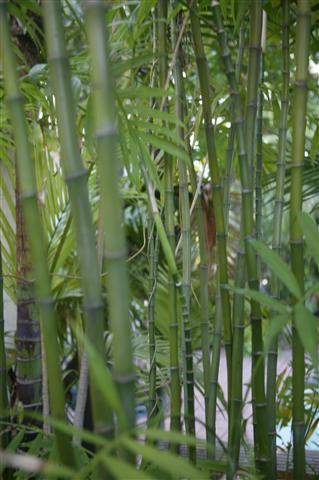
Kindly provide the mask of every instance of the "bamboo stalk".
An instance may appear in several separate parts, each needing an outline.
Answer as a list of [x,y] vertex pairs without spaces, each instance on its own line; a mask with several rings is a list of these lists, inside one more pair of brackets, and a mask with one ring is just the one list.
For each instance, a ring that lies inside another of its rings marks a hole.
[[[183,377],[184,389],[184,408],[186,432],[195,436],[194,390],[194,380],[193,361],[192,342],[190,318],[190,300],[191,278],[191,242],[190,219],[190,213],[187,166],[184,160],[178,159],[179,183],[180,218],[182,241],[182,288],[183,294],[182,317],[182,348],[184,360],[184,373]],[[176,100],[176,117],[182,123],[177,126],[177,133],[180,139],[185,141],[185,133],[183,125],[185,118],[184,105],[185,97],[182,68],[183,56],[183,51],[181,43],[176,47],[176,40],[178,36],[180,16],[177,15],[172,30],[173,49],[177,48],[174,76],[175,76]],[[193,447],[189,447],[189,456],[192,462],[196,463],[196,449]]]
[[[56,111],[63,163],[64,176],[68,187],[79,260],[84,298],[84,307],[86,322],[86,334],[90,342],[95,348],[100,356],[104,357],[104,310],[101,292],[101,286],[95,242],[95,238],[89,201],[87,183],[87,172],[82,163],[76,130],[75,113],[69,66],[65,47],[61,6],[59,0],[54,1],[47,0],[43,1],[43,11],[48,60],[53,90],[55,97]],[[99,388],[93,380],[93,375],[90,375],[90,385],[92,396],[92,406],[95,432],[104,435],[108,436],[113,429],[112,412],[105,407],[104,400]]]
[[[225,173],[223,181],[223,203],[224,207],[225,227],[228,231],[228,226],[230,206],[230,196],[231,176],[233,161],[235,150],[236,126],[234,114],[234,104],[231,107],[231,127],[228,139],[226,150],[226,164]],[[243,25],[242,25],[239,32],[237,55],[235,69],[235,76],[238,83],[239,83],[242,61],[243,56],[244,52],[245,34],[245,29]]]
[[[17,401],[23,405],[23,409],[30,414],[34,412],[42,414],[42,377],[41,354],[41,340],[39,316],[35,300],[34,283],[32,276],[32,267],[27,236],[26,232],[19,187],[19,180],[18,167],[16,163],[16,262],[17,282],[16,286],[17,298],[17,328],[15,337],[16,349],[16,379]],[[27,430],[22,441],[26,444],[36,437],[31,430]],[[23,423],[29,425],[37,423],[30,418],[26,418]]]
[[[206,441],[209,440],[212,430],[212,418],[209,414],[209,398],[211,366],[210,361],[209,323],[209,296],[208,285],[209,281],[208,276],[208,262],[204,211],[200,195],[196,200],[195,209],[199,242],[199,251],[200,263],[199,267],[200,271],[200,318],[201,342],[203,369],[204,383],[205,415]],[[197,191],[197,183],[196,174],[193,162],[190,163],[189,173],[193,195],[195,196]],[[190,159],[192,156],[190,151],[190,153]]]
[[[305,138],[307,103],[307,84],[310,40],[311,24],[311,13],[309,0],[299,0],[297,4],[297,18],[295,54],[296,70],[293,101],[292,152],[291,175],[290,208],[290,228],[291,262],[292,270],[298,282],[302,295],[304,291],[304,266],[303,243],[303,234],[298,220],[298,216],[302,210],[302,192]],[[304,377],[305,373],[304,350],[300,337],[295,327],[293,318],[293,342],[292,346],[293,362],[292,384],[293,388],[293,444],[294,478],[300,480],[305,478],[305,451],[304,438],[305,434],[304,411]]]
[[[282,226],[282,222],[284,199],[284,188],[287,138],[288,105],[289,93],[289,0],[282,0],[282,81],[281,108],[279,134],[279,142],[277,166],[276,179],[276,187],[273,228],[272,245],[272,249],[280,254],[281,248]],[[268,434],[269,438],[270,466],[269,475],[272,480],[277,479],[276,433],[276,392],[277,388],[276,381],[278,346],[278,337],[275,337],[270,347],[268,354],[267,383]],[[280,285],[276,276],[272,274],[270,288],[271,294],[275,299],[280,299]],[[273,317],[273,312],[270,317]]]
[[[263,155],[263,96],[262,89],[264,65],[264,58],[262,53],[260,64],[260,81],[258,95],[257,117],[256,120],[257,124],[256,131],[256,165],[255,188],[255,207],[256,239],[261,241],[262,237],[262,177]],[[258,256],[258,276],[260,276],[260,262]]]
[[[160,245],[159,238],[152,216],[152,212],[150,208],[150,218],[148,222],[148,230],[149,234],[148,241],[149,280],[148,316],[149,350],[149,361],[150,365],[149,372],[149,393],[148,416],[148,425],[151,425],[152,419],[158,412],[156,385],[156,376],[157,372],[156,367],[156,336],[155,317],[156,319],[155,305],[157,286],[159,247]],[[152,13],[152,34],[153,52],[156,56],[157,42],[157,11],[155,8]],[[155,86],[157,78],[157,70],[154,62],[150,81],[151,87]],[[156,104],[155,98],[150,98],[150,106],[152,109]],[[150,153],[153,161],[154,159],[154,149],[150,146]],[[152,117],[148,121],[153,122]]]
[[[170,356],[171,394],[171,430],[180,430],[181,426],[181,422],[180,418],[181,408],[180,379],[178,336],[177,297],[176,285],[173,277],[169,272],[168,277],[169,319],[169,334]],[[172,157],[164,153],[165,200],[164,211],[165,228],[173,256],[175,251],[174,201],[173,179],[174,165],[174,161]],[[166,79],[168,71],[167,42],[167,0],[159,0],[157,5],[158,11],[158,43],[159,65],[159,79],[160,87],[165,88]],[[165,101],[164,109],[168,108]],[[173,449],[177,447],[172,444]]]
[[231,325],[231,313],[229,292],[227,288],[228,284],[227,259],[227,242],[224,218],[220,176],[214,136],[214,127],[212,123],[210,89],[208,67],[202,40],[199,18],[194,6],[190,14],[192,34],[202,100],[208,158],[213,194],[213,201],[216,225],[219,291],[224,330],[224,341],[226,352],[227,365],[228,395],[230,395],[231,381],[232,332]]
[[256,0],[251,3],[250,12],[250,27],[249,52],[247,82],[246,107],[245,118],[245,134],[247,154],[248,163],[249,163],[252,176],[254,179],[254,160],[256,140],[256,121],[257,111],[258,89],[261,53],[262,19],[263,15],[262,10],[262,0]]
[[[1,240],[0,243],[0,422],[8,422],[8,397],[7,378],[6,355],[5,350],[5,346],[4,313],[4,303],[3,298],[4,288],[4,279],[2,269],[2,259]],[[2,425],[0,433],[0,446],[3,451],[5,449],[9,441],[9,434],[2,431],[8,427]]]
[[[246,139],[245,139],[242,108],[238,87],[227,42],[227,36],[223,24],[219,2],[214,0],[212,4],[221,52],[225,65],[225,70],[233,98],[235,111],[238,152],[242,190],[243,235],[245,240],[245,251],[249,287],[257,291],[259,287],[256,256],[249,242],[254,234],[253,201],[253,194],[250,170],[251,165],[249,159],[253,157],[254,138],[251,138],[248,144],[248,138],[251,133],[246,125]],[[260,304],[252,300],[251,305],[252,347],[252,383],[253,401],[255,461],[257,467],[263,475],[267,476],[268,456],[267,427],[264,376],[263,346]],[[247,101],[247,113],[251,116],[253,109],[253,96],[251,92]],[[257,26],[258,16],[255,11],[251,14],[254,21],[250,24],[253,31]],[[252,2],[252,10],[256,9],[259,2]],[[248,158],[246,151],[246,144],[251,153]]]
[[[244,296],[235,292],[233,299],[233,341],[232,374],[232,395],[230,401],[230,418],[228,432],[228,445],[229,455],[227,473],[227,479],[232,480],[238,468],[239,461],[240,445],[242,433],[243,380],[243,362],[244,340]],[[236,258],[235,288],[244,288],[246,279],[245,256],[243,237],[243,220],[241,217],[241,224],[240,243]]]
[[118,178],[120,166],[117,154],[117,133],[115,100],[109,62],[108,39],[105,24],[105,10],[104,2],[100,0],[89,1],[85,1],[85,23],[88,40],[91,65],[92,93],[94,110],[94,124],[97,141],[97,165],[100,178],[101,195],[104,208],[105,247],[104,254],[108,271],[107,280],[109,314],[111,329],[113,333],[113,357],[114,363],[113,376],[117,385],[125,416],[124,430],[132,429],[135,424],[135,376],[129,315],[129,289],[126,260],[127,254],[125,236],[122,224],[122,208],[118,182]]
[[[244,297],[235,292],[233,298],[233,340],[232,363],[232,378],[228,432],[228,440],[229,458],[227,474],[227,479],[232,479],[238,467],[239,460],[240,444],[242,432],[242,406],[243,368],[244,330]],[[230,204],[230,180],[231,170],[234,154],[234,145],[236,134],[235,107],[232,103],[231,110],[232,121],[226,153],[226,173],[224,183],[224,212],[226,229],[228,226],[228,219]],[[246,279],[245,258],[243,235],[243,220],[241,215],[241,225],[239,250],[237,251],[236,260],[235,288],[244,288]],[[237,83],[239,83],[242,60],[244,51],[245,33],[244,25],[240,29],[238,43],[238,52],[235,69],[235,76]]]
[[[60,367],[59,350],[57,339],[57,329],[54,311],[54,304],[51,294],[49,276],[47,266],[47,254],[37,202],[37,194],[35,174],[30,152],[27,127],[23,109],[23,99],[19,90],[16,69],[16,63],[10,36],[10,32],[8,20],[7,1],[1,0],[0,5],[0,24],[1,46],[5,86],[8,104],[16,146],[21,198],[28,237],[36,284],[36,295],[40,313],[41,323],[45,346],[48,372],[50,401],[53,417],[58,420],[65,420],[63,384]],[[74,466],[75,462],[69,437],[57,429],[56,434],[58,452],[61,460],[65,465]]]
[[157,272],[159,249],[159,241],[158,234],[155,232],[154,223],[152,220],[152,224],[149,229],[149,248],[148,246],[149,254],[148,253],[149,260],[149,290],[150,292],[148,301],[149,345],[150,368],[149,371],[149,394],[148,417],[149,422],[156,414],[158,409],[157,407],[156,390],[156,346],[155,323],[155,298],[157,286]]

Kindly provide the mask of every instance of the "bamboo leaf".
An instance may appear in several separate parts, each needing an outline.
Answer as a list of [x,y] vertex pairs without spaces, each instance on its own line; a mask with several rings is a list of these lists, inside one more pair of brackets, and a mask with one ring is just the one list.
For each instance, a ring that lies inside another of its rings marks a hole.
[[162,96],[167,95],[167,91],[165,91],[165,89],[154,87],[143,86],[140,86],[136,87],[130,87],[123,89],[118,92],[119,97],[122,98],[131,98],[129,99],[138,98],[164,97]]
[[173,144],[168,141],[158,137],[150,133],[143,132],[139,131],[138,134],[144,141],[158,148],[179,159],[185,161],[189,166],[190,162],[189,156],[186,150]]
[[229,287],[229,288],[234,290],[236,293],[244,295],[269,308],[280,313],[285,314],[289,312],[289,307],[283,303],[276,299],[266,294],[264,294],[255,290],[249,289],[244,289]]
[[[120,424],[123,425],[125,422],[125,418],[124,413],[117,390],[110,372],[94,348],[87,339],[82,337],[83,339],[84,347],[88,355],[89,359],[89,365],[91,366],[90,373],[94,378],[97,387],[104,398],[106,403],[112,408],[117,415]],[[80,339],[82,335],[79,329],[77,333]]]
[[319,152],[319,125],[318,125],[314,134],[313,137],[310,153],[311,160],[314,161],[315,161],[316,157]]
[[310,215],[304,212],[300,216],[299,220],[304,234],[306,239],[306,243],[316,263],[319,268],[319,232],[318,228],[316,224]]
[[144,54],[119,63],[114,65],[112,65],[112,72],[114,76],[118,76],[122,75],[127,71],[141,66],[147,64],[155,59],[155,54],[153,53],[144,53]]
[[313,315],[303,304],[297,304],[294,311],[294,317],[295,325],[305,350],[309,352],[310,356],[315,367],[318,365],[318,343],[319,339],[318,332],[319,323],[318,318]]
[[281,332],[285,325],[289,322],[290,318],[290,314],[286,313],[286,314],[276,316],[273,318],[271,318],[265,340],[265,351],[267,352],[272,344],[273,341],[276,336]]
[[101,455],[100,459],[102,463],[106,466],[107,470],[111,473],[114,478],[122,480],[125,479],[147,480],[151,480],[155,478],[148,473],[146,473],[139,469],[136,469],[134,466],[130,465],[122,460],[117,459],[108,455]]
[[[159,466],[162,471],[177,478],[182,478],[198,480],[199,476],[199,471],[185,459],[166,451],[162,451],[157,448],[151,447],[151,446],[139,443],[128,438],[123,438],[121,441],[124,447],[136,454],[140,454],[148,461]],[[203,473],[200,478],[203,480],[210,478]]]
[[295,297],[300,298],[301,296],[301,292],[297,281],[294,275],[288,266],[279,255],[263,243],[259,241],[255,240],[250,240],[250,242],[262,259],[273,272],[290,291]]
[[125,105],[124,109],[127,113],[131,113],[139,117],[143,117],[149,119],[149,118],[161,120],[185,127],[185,125],[173,114],[153,108],[143,104],[138,105]]

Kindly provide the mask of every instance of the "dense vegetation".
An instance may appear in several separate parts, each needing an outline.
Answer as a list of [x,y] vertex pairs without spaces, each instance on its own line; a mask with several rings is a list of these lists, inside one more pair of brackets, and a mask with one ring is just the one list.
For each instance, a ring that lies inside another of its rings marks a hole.
[[[319,255],[319,3],[315,0],[197,0],[0,0],[1,100],[0,319],[0,473],[4,478],[112,478],[116,479],[189,478],[287,478],[291,469],[295,480],[318,475],[318,451],[306,456],[307,445],[319,446],[319,377],[318,373]],[[282,442],[285,451],[294,452],[292,466],[277,463],[281,433],[288,426],[292,431],[291,441]],[[8,330],[13,321],[4,305],[4,293],[18,307],[14,343]],[[252,359],[249,385],[245,385],[243,367],[246,356]],[[278,369],[278,356],[282,350],[290,352],[284,371]],[[223,412],[227,435],[221,438],[219,411]]]

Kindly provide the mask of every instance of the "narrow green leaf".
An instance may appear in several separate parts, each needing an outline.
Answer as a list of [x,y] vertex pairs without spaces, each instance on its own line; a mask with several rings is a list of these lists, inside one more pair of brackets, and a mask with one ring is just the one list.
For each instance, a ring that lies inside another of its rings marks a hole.
[[210,478],[203,473],[199,473],[198,469],[197,469],[186,460],[167,451],[162,451],[157,448],[149,446],[127,438],[123,438],[121,441],[124,447],[136,454],[141,454],[146,460],[159,466],[161,470],[165,471],[167,474],[171,475],[175,478],[191,479],[196,480],[200,478],[202,480]]
[[[105,400],[106,404],[113,409],[116,414],[119,422],[122,426],[125,422],[125,417],[123,409],[119,397],[116,387],[111,374],[109,370],[100,357],[97,353],[93,346],[89,343],[88,339],[82,337],[85,349],[88,355],[89,361],[90,371],[90,375],[94,376],[94,381],[98,387]],[[82,334],[78,329],[77,334],[81,338]]]
[[318,153],[319,145],[319,125],[318,125],[314,134],[313,138],[310,152],[310,156],[312,161],[315,161],[316,157],[319,152]]
[[185,125],[174,115],[165,111],[162,111],[155,108],[152,108],[148,106],[143,104],[137,105],[124,105],[124,109],[127,113],[131,113],[137,115],[141,118],[148,119],[150,118],[154,120],[158,119],[159,120],[164,120],[164,121],[185,127]]
[[318,318],[313,315],[303,304],[297,304],[294,310],[294,322],[302,343],[305,349],[310,355],[313,363],[315,367],[318,366],[318,362],[319,326],[319,322]]
[[270,320],[268,329],[267,334],[265,340],[265,349],[266,353],[268,351],[273,340],[282,330],[284,327],[289,321],[291,317],[290,313],[285,313],[287,314],[279,315],[274,317]]
[[123,89],[118,92],[118,95],[122,98],[143,98],[158,97],[162,97],[168,93],[164,90],[165,89],[154,87],[143,86],[140,86],[136,87],[130,87]]
[[289,307],[283,303],[276,299],[275,299],[268,295],[251,289],[244,289],[229,287],[231,289],[235,291],[236,293],[244,295],[269,308],[280,313],[285,314],[289,313]]
[[253,246],[258,253],[262,259],[273,272],[290,291],[295,297],[300,298],[301,294],[299,286],[297,281],[294,275],[288,266],[279,255],[263,243],[259,241],[255,240],[250,240],[251,245]]
[[300,216],[299,221],[304,234],[306,239],[306,243],[316,263],[319,268],[319,230],[316,224],[311,216],[303,211]]
[[125,479],[140,480],[151,480],[156,478],[149,474],[142,471],[127,463],[122,460],[117,459],[108,455],[101,455],[100,460],[106,467],[109,472],[111,473],[114,478],[121,480]]
[[122,75],[127,71],[141,66],[146,64],[146,65],[153,61],[156,56],[153,52],[145,53],[144,51],[143,55],[137,56],[139,57],[134,57],[116,64],[112,65],[112,72],[115,77],[118,76]]
[[185,161],[189,166],[190,162],[189,156],[186,150],[171,143],[170,142],[152,134],[144,132],[138,132],[138,135],[146,142],[166,152],[176,158]]

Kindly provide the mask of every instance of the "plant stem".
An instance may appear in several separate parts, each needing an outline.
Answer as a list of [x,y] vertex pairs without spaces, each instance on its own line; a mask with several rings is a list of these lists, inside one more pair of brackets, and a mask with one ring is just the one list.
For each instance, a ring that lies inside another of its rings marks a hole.
[[[218,32],[218,38],[229,84],[233,98],[235,111],[238,152],[242,190],[242,206],[243,234],[245,241],[245,251],[249,288],[259,291],[256,256],[249,241],[254,235],[253,200],[253,194],[250,169],[251,165],[249,159],[253,158],[254,137],[246,125],[246,142],[245,140],[242,108],[239,90],[227,42],[227,37],[223,24],[219,2],[214,0],[212,5]],[[253,402],[255,460],[257,467],[263,475],[267,476],[268,453],[266,407],[264,377],[263,344],[262,334],[261,311],[260,304],[252,300],[251,305],[252,347],[252,384]],[[255,44],[253,39],[257,36],[255,31],[259,24],[259,17],[255,9],[259,10],[259,1],[252,2],[252,9],[251,18],[255,21],[251,21],[251,46]],[[247,115],[252,117],[254,95],[249,91],[247,102]],[[248,157],[246,153],[246,145],[250,152]],[[254,73],[258,78],[259,69]],[[250,83],[254,85],[253,78]],[[251,84],[248,89],[252,90]],[[251,69],[251,77],[253,73]]]
[[[57,328],[54,310],[54,302],[51,296],[50,280],[47,265],[47,253],[38,206],[35,174],[28,139],[28,133],[23,108],[23,99],[19,90],[16,69],[16,63],[10,36],[7,8],[7,1],[0,0],[0,30],[4,77],[7,99],[16,146],[21,198],[36,284],[36,295],[40,313],[41,323],[41,329],[43,333],[47,362],[49,385],[50,401],[53,417],[58,420],[65,420],[63,382],[60,368],[59,351],[57,340]],[[55,434],[59,456],[63,464],[71,466],[76,465],[70,440],[66,434],[57,430]]]
[[[244,297],[235,292],[233,298],[233,340],[232,363],[232,378],[228,435],[229,460],[227,474],[227,479],[232,479],[238,467],[242,426],[242,404],[243,360],[244,334]],[[226,229],[228,227],[228,219],[230,207],[230,177],[234,154],[234,144],[236,133],[235,107],[232,103],[231,110],[232,122],[228,142],[226,154],[226,173],[224,183],[224,212]],[[241,219],[240,242],[236,257],[235,288],[244,288],[246,278],[244,245],[242,227],[242,214]],[[238,54],[235,69],[235,77],[238,84],[239,83],[242,60],[244,51],[245,33],[244,25],[239,30],[238,49]]]
[[[179,354],[178,339],[177,295],[176,285],[173,277],[169,271],[168,276],[169,315],[169,333],[170,355],[171,391],[171,430],[180,430],[181,426],[180,415],[181,407],[180,384]],[[173,178],[174,166],[174,162],[172,157],[164,153],[165,200],[164,210],[165,224],[165,228],[173,256],[175,251],[174,201]],[[165,88],[165,84],[168,70],[167,45],[167,0],[159,0],[157,5],[158,11],[158,42],[159,64],[159,77],[160,87]],[[164,109],[168,107],[165,104]]]
[[[5,350],[5,346],[4,313],[4,303],[3,298],[4,288],[4,279],[2,269],[2,259],[1,240],[0,243],[0,422],[8,422],[8,397],[7,378],[6,355]],[[1,430],[8,428],[5,426],[1,426],[0,437],[0,446],[3,451],[6,447],[9,441],[9,437],[8,433],[5,433]]]
[[[199,241],[199,249],[200,263],[199,267],[200,271],[200,310],[201,342],[203,369],[204,381],[205,415],[206,440],[209,440],[212,430],[212,419],[209,415],[209,397],[211,368],[210,363],[209,325],[209,306],[208,273],[208,263],[206,242],[205,221],[204,212],[200,196],[196,199],[195,208]],[[189,171],[193,195],[196,195],[197,189],[197,183],[196,174],[193,162],[191,162]],[[190,151],[190,159],[192,160],[192,156]]]
[[[303,236],[298,217],[302,209],[302,192],[305,138],[307,103],[307,84],[310,40],[311,24],[311,13],[309,0],[298,0],[297,9],[296,44],[295,48],[296,72],[294,88],[293,107],[292,146],[291,181],[290,204],[290,228],[291,262],[292,270],[299,284],[301,293],[304,294],[304,269]],[[293,444],[294,478],[300,480],[305,479],[305,449],[304,438],[305,434],[304,411],[304,378],[305,372],[304,349],[293,319],[293,341],[292,345],[293,363],[292,385],[293,389]]]
[[150,359],[149,380],[149,394],[148,417],[149,422],[157,413],[156,384],[156,346],[155,323],[155,300],[157,285],[157,272],[159,249],[159,241],[158,234],[155,233],[154,222],[149,222],[153,224],[149,227],[149,245],[148,249],[149,253],[148,255],[149,259],[149,290],[150,292],[148,302],[148,313],[149,335],[149,355]]
[[221,312],[224,325],[224,342],[226,351],[227,367],[228,395],[230,395],[231,381],[232,332],[231,325],[231,313],[229,292],[227,288],[228,284],[227,259],[227,242],[224,219],[222,192],[221,191],[221,182],[214,135],[214,127],[212,121],[210,88],[208,66],[203,45],[199,19],[195,7],[191,10],[190,17],[194,49],[196,60],[201,93],[208,158],[213,194],[213,202],[216,225],[218,268],[218,288],[221,301]]
[[[194,391],[194,382],[193,359],[190,317],[190,300],[191,278],[191,242],[190,219],[190,212],[187,167],[185,161],[178,159],[179,179],[180,218],[182,241],[182,289],[183,293],[182,316],[182,348],[184,359],[184,373],[183,377],[184,387],[184,407],[186,432],[195,436]],[[185,116],[184,106],[185,96],[182,68],[183,56],[183,50],[180,42],[177,50],[175,68],[176,106],[176,117],[182,123],[177,126],[177,133],[180,139],[185,141],[185,132],[181,124],[184,124]],[[177,15],[172,30],[173,48],[175,48],[179,29],[179,22],[180,16]],[[196,462],[196,448],[189,446],[189,455],[192,462]]]
[[[34,285],[34,281],[32,277],[32,265],[30,257],[29,246],[26,233],[19,188],[19,177],[17,163],[16,166],[16,261],[17,283],[16,287],[17,295],[17,329],[15,337],[17,355],[16,356],[16,366],[17,400],[22,404],[24,409],[31,414],[33,412],[42,413],[42,386],[41,351],[41,340],[39,315],[35,301]],[[27,443],[34,439],[34,433],[28,430],[24,436],[23,442]],[[27,425],[31,425],[37,423],[33,420],[29,418],[23,422]]]
[[104,253],[108,271],[107,280],[109,315],[113,337],[113,354],[114,364],[113,375],[118,388],[120,398],[125,414],[125,424],[122,429],[129,430],[135,426],[135,376],[129,315],[129,289],[126,259],[127,253],[125,235],[122,224],[123,218],[121,200],[118,182],[120,166],[117,153],[117,141],[116,110],[112,76],[110,70],[108,45],[109,43],[105,26],[105,6],[103,0],[97,0],[93,2],[85,1],[85,22],[88,40],[91,63],[92,92],[94,111],[94,124],[97,141],[97,166],[100,179],[101,195],[104,208],[105,249]]
[[[82,162],[76,129],[75,112],[71,82],[71,78],[64,38],[62,11],[60,1],[44,0],[43,5],[43,11],[47,51],[53,91],[55,96],[56,110],[64,173],[69,193],[79,261],[84,298],[84,307],[86,323],[86,334],[90,342],[95,348],[100,356],[104,358],[104,309],[101,292],[101,286],[93,226],[88,194],[87,179],[87,172]],[[92,406],[95,432],[104,435],[108,436],[112,428],[112,414],[109,409],[105,408],[104,400],[99,388],[93,380],[94,376],[90,374],[90,384],[92,396]],[[89,369],[94,367],[90,364]]]
[[[282,0],[282,78],[281,109],[279,133],[279,141],[278,156],[276,178],[276,186],[272,244],[272,249],[280,253],[281,248],[282,222],[284,198],[284,188],[287,138],[288,103],[289,91],[289,0]],[[277,478],[276,434],[276,392],[277,388],[276,381],[278,346],[278,336],[276,336],[270,346],[268,354],[267,383],[268,432],[269,440],[270,464],[269,476],[273,480]],[[271,294],[275,299],[280,299],[280,285],[276,276],[272,274],[270,289]],[[275,315],[272,311],[271,318]]]

